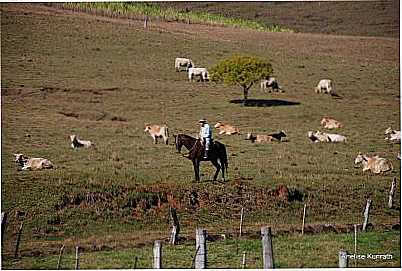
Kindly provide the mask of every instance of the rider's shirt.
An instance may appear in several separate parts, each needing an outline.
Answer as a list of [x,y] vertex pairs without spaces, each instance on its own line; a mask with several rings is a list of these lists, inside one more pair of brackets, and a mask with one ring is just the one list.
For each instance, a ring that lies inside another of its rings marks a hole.
[[203,138],[211,138],[212,136],[212,131],[209,125],[209,124],[206,123],[201,127],[200,132],[200,137]]

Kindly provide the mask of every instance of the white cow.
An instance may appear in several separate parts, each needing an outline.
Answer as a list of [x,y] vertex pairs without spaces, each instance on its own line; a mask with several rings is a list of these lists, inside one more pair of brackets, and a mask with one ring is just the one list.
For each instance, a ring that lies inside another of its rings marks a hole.
[[401,142],[401,131],[396,131],[391,129],[391,127],[390,127],[385,130],[385,136],[386,134],[385,140],[395,141],[396,142]]
[[344,136],[339,134],[331,134],[319,131],[313,132],[314,131],[309,131],[307,137],[315,143],[322,142],[328,142],[333,143],[346,142],[347,140],[348,139]]
[[209,74],[206,68],[189,68],[188,71],[188,76],[190,83],[196,75],[200,77],[202,82],[207,81],[209,81]]
[[392,163],[385,158],[382,158],[377,155],[372,157],[359,153],[355,159],[355,160],[354,164],[357,165],[361,163],[362,163],[363,167],[363,172],[370,170],[372,172],[376,174],[377,174],[389,171],[393,169]]
[[20,169],[25,170],[35,170],[50,169],[54,167],[51,161],[47,159],[43,158],[29,158],[20,153],[18,154],[14,154],[17,165],[23,167]]
[[334,87],[334,83],[329,79],[323,79],[319,81],[319,82],[315,88],[315,92],[318,93],[323,93],[334,94],[335,89]]
[[261,80],[260,84],[260,88],[264,91],[272,92],[271,91],[271,90],[277,92],[283,92],[282,88],[280,87],[276,78],[274,77],[267,77],[267,79],[265,79]]
[[87,140],[81,140],[75,135],[70,135],[71,145],[71,146],[73,149],[83,147],[88,148],[92,146],[92,142]]
[[191,59],[185,58],[176,58],[175,61],[175,68],[177,72],[181,71],[181,70],[183,67],[185,71],[188,71],[189,68],[194,67],[194,64]]

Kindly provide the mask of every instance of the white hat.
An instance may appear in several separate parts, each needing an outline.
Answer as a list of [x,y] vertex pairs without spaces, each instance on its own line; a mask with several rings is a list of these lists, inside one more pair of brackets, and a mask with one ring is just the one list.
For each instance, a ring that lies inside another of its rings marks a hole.
[[199,123],[207,123],[207,120],[205,119],[201,119],[200,118]]

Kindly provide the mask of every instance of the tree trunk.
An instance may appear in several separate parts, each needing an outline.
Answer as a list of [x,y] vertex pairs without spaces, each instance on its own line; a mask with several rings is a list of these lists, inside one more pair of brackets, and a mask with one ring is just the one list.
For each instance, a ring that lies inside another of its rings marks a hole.
[[243,87],[244,101],[247,101],[248,97],[248,89],[249,88]]

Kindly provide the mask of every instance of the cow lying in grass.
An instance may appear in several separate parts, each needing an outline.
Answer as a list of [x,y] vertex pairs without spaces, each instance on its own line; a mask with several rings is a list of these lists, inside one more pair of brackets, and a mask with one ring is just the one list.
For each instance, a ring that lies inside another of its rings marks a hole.
[[337,134],[331,134],[318,131],[314,132],[313,131],[309,131],[307,135],[310,140],[315,143],[322,142],[329,142],[333,143],[346,142],[347,140],[347,138],[345,136]]
[[355,160],[354,164],[357,165],[362,164],[363,166],[363,172],[370,170],[373,174],[378,174],[389,171],[393,169],[392,163],[388,160],[386,158],[382,158],[378,156],[374,156],[370,157],[366,155],[359,153],[355,159]]
[[328,129],[332,129],[339,128],[343,127],[343,124],[340,122],[336,120],[329,117],[325,117],[321,120],[321,124],[324,128]]
[[249,133],[247,135],[246,140],[250,140],[253,144],[254,142],[259,143],[263,143],[278,142],[282,142],[282,138],[286,137],[286,134],[283,132],[285,131],[281,131],[277,133],[273,133],[266,135],[262,134],[258,134],[254,135],[255,134]]
[[71,146],[73,149],[83,147],[88,148],[92,146],[92,142],[90,141],[77,139],[79,138],[75,135],[70,135],[71,145]]
[[235,134],[239,134],[239,130],[238,128],[228,124],[221,122],[217,122],[214,127],[218,129],[220,135],[222,134],[231,135]]
[[169,136],[168,131],[168,127],[165,125],[159,126],[161,125],[154,125],[146,124],[145,127],[144,132],[149,132],[154,141],[154,144],[157,144],[157,139],[159,138],[163,138],[165,144],[167,145],[168,143],[168,138]]
[[14,154],[15,158],[15,162],[16,162],[18,166],[23,167],[20,169],[25,170],[35,170],[50,169],[54,167],[52,163],[52,162],[47,159],[43,158],[29,158],[20,153],[18,154]]
[[392,130],[391,127],[390,127],[385,130],[385,136],[386,134],[385,140],[387,140],[397,142],[401,142],[401,131]]

